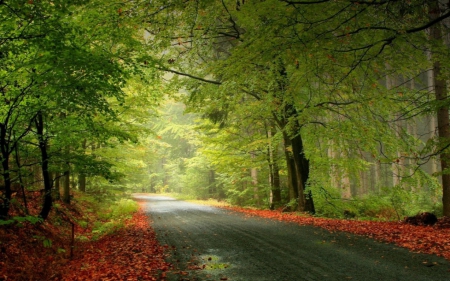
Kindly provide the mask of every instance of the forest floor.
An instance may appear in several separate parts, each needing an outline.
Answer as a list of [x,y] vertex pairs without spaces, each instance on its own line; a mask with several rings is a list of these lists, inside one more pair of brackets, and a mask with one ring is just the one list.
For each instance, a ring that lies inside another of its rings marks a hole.
[[[157,241],[149,219],[140,209],[130,218],[124,220],[119,224],[99,218],[92,210],[94,206],[86,202],[74,200],[71,205],[65,205],[58,201],[59,207],[54,207],[48,219],[42,223],[30,221],[19,222],[13,225],[0,225],[0,281],[41,281],[52,280],[79,281],[102,280],[165,280],[165,271],[169,269],[169,264],[165,262],[165,249]],[[102,222],[106,230],[101,234],[93,231],[93,227],[96,222]],[[30,213],[37,213],[38,204],[29,204]],[[74,223],[74,244],[72,240],[72,222],[85,222],[83,223]]]
[[[269,261],[280,263],[303,258],[293,251],[290,256],[285,256],[291,246],[282,251],[273,247],[271,239],[282,234],[282,240],[289,240],[291,235],[298,240],[311,240],[313,245],[321,245],[319,250],[302,253],[314,258],[305,266],[310,267],[325,257],[327,264],[330,259],[342,259],[342,254],[358,257],[358,253],[364,256],[381,255],[377,259],[368,261],[378,265],[399,260],[409,268],[415,277],[422,276],[417,270],[434,270],[430,273],[438,280],[450,267],[447,261],[437,256],[450,260],[450,229],[445,219],[434,226],[414,226],[399,222],[385,222],[327,219],[278,211],[260,210],[221,206],[220,209],[186,203],[167,201],[171,207],[157,213],[152,213],[162,201],[149,201],[145,196],[137,199],[142,208],[125,222],[122,227],[96,239],[89,222],[87,227],[74,224],[75,242],[72,248],[71,236],[72,222],[96,218],[85,218],[93,214],[83,214],[86,206],[76,204],[53,210],[49,219],[43,223],[21,222],[13,226],[0,226],[0,281],[13,280],[162,280],[239,280],[239,269],[258,264],[258,257],[270,254]],[[377,244],[389,246],[380,250],[372,250],[379,246],[352,236],[341,236],[346,233],[351,233],[389,243]],[[335,265],[334,272],[336,279],[350,277],[352,270],[344,265]],[[412,259],[404,252],[392,247],[392,243],[417,253]],[[323,278],[328,272],[315,268],[317,275],[310,276],[309,281]],[[258,269],[252,272],[249,268],[247,276],[271,276]],[[224,245],[224,240],[242,248],[242,252],[230,252],[230,245]],[[356,245],[363,247],[362,252],[350,252],[343,244],[353,250]],[[321,249],[327,248],[333,252],[320,256]],[[222,245],[228,250],[227,256],[218,250]],[[311,230],[314,238],[301,236]],[[175,221],[182,223],[173,229],[169,229]],[[242,256],[242,261],[237,265],[236,256]],[[262,224],[257,222],[253,218],[264,218]],[[281,224],[288,225],[286,230],[280,231]],[[252,244],[260,249],[245,249]],[[289,280],[281,279],[246,279],[251,280]],[[181,216],[192,211],[193,217]],[[294,249],[300,247],[310,249],[306,246],[293,245]],[[360,280],[355,272],[352,280]],[[302,235],[298,236],[298,228],[300,224]],[[222,241],[219,247],[214,245],[217,241]],[[263,235],[268,235],[269,241],[264,240]],[[268,266],[260,261],[259,267]],[[353,261],[352,268],[360,261]],[[254,226],[253,230],[247,230],[248,226]],[[246,266],[247,258],[252,265]],[[358,271],[365,270],[360,264]],[[178,236],[169,236],[176,232]],[[369,268],[375,273],[377,269]],[[198,233],[197,237],[189,236]],[[232,261],[226,261],[228,256]],[[171,213],[174,206],[176,211]]]

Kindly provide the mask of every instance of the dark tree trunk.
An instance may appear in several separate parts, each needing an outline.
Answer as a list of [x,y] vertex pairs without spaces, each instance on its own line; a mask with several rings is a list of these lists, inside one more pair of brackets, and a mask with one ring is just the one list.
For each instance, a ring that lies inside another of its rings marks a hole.
[[[80,172],[78,176],[78,187],[79,191],[84,192],[86,191],[86,175],[83,166],[83,168],[80,169]],[[82,143],[82,145],[83,153],[84,153],[87,147],[87,145],[86,147],[87,142],[85,138]]]
[[70,174],[69,170],[66,170],[63,175],[64,179],[63,192],[62,201],[67,204],[70,204]]
[[279,169],[277,162],[274,162],[273,165],[273,170],[272,174],[273,182],[273,201],[279,205],[281,204],[281,199],[282,201],[281,194],[281,185]]
[[298,198],[298,211],[306,211],[311,213],[315,213],[315,210],[311,191],[309,190],[307,194],[304,192],[306,188],[309,177],[309,160],[305,157],[303,143],[300,132],[294,137],[292,139],[292,149],[295,162],[295,166],[297,178]]
[[84,173],[80,173],[78,176],[78,187],[79,191],[84,192],[86,191],[86,177]]
[[[448,104],[446,101],[448,97],[447,83],[444,77],[442,77],[441,70],[441,65],[439,59],[434,57],[432,52],[432,57],[434,61],[433,65],[434,83],[435,98],[439,103],[437,110],[438,136],[439,134],[440,147],[445,147],[450,141],[450,131],[449,108]],[[450,153],[446,152],[440,153],[440,160],[442,173],[442,182],[443,194],[442,198],[443,206],[443,216],[450,216],[450,174],[448,170],[450,167]],[[431,40],[443,41],[443,34],[441,24],[438,23],[430,27],[430,34]],[[436,0],[430,2],[430,10],[429,14],[431,19],[433,20],[439,17],[441,13],[440,5],[440,1]]]
[[291,151],[291,141],[287,135],[283,133],[284,137],[284,146],[287,169],[288,177],[287,185],[288,183],[289,196],[289,200],[296,200],[298,197],[298,191],[296,187],[297,185],[297,181],[295,167],[295,162]]
[[272,196],[271,209],[275,209],[281,206],[281,200],[282,202],[281,194],[281,190],[280,177],[278,164],[277,164],[275,160],[270,166],[270,173],[271,177],[270,180]]
[[[286,101],[285,97],[282,95],[279,97],[283,105],[283,109],[281,117],[278,112],[273,113],[274,117],[283,133],[283,136],[285,144],[285,151],[288,170],[290,200],[295,194],[297,202],[297,211],[306,211],[314,213],[314,206],[311,191],[308,192],[308,196],[305,196],[305,191],[309,176],[309,160],[305,157],[303,144],[301,134],[301,126],[297,120],[298,112],[294,105],[291,101]],[[289,83],[286,70],[283,63],[280,60],[280,70],[279,68],[280,79],[278,79],[279,91],[284,92]]]
[[[63,188],[62,201],[67,204],[70,204],[70,163],[68,160],[66,163],[66,171],[64,171],[63,176],[64,180],[63,184]],[[68,145],[65,149],[66,150],[66,154],[69,158],[70,151],[70,147]]]
[[11,182],[9,170],[9,143],[7,138],[6,125],[4,124],[0,124],[0,142],[2,169],[2,174],[4,185],[0,187],[1,196],[0,209],[0,219],[5,219],[8,215],[10,207],[10,202],[12,194],[11,186]]
[[36,129],[39,143],[39,147],[41,154],[41,158],[42,164],[41,162],[42,173],[44,184],[44,198],[42,207],[41,211],[39,215],[41,218],[46,219],[52,207],[52,183],[48,169],[49,163],[49,159],[47,149],[47,141],[44,135],[44,123],[43,119],[42,112],[38,112],[37,117],[36,115],[35,121]]
[[[297,201],[297,211],[307,211],[311,213],[315,212],[312,194],[310,190],[307,197],[305,191],[309,175],[309,160],[305,157],[302,138],[300,133],[301,127],[296,119],[297,115],[297,110],[290,104],[285,105],[285,106],[284,116],[283,119],[278,122],[283,131],[283,135],[285,147],[285,151],[288,170],[289,191],[290,199],[291,201],[294,197]],[[288,134],[288,127],[290,132],[291,131],[295,133],[291,135]],[[294,120],[287,121],[292,118],[294,118]]]
[[0,186],[0,192],[2,192],[1,198],[2,202],[0,202],[0,219],[4,219],[7,218],[9,212],[10,206],[11,196],[12,198],[11,182],[9,176],[8,169],[5,170],[5,160],[3,160],[2,163],[2,167],[4,171],[2,174],[4,182],[4,186]]

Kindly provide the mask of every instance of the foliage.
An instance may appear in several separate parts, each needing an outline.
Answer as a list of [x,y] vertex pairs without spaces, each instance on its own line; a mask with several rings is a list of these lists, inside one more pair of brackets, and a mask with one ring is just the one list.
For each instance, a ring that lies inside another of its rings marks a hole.
[[111,213],[111,217],[114,218],[118,218],[129,217],[134,213],[138,211],[138,204],[134,200],[122,198],[116,202],[111,207],[110,205]]
[[399,186],[383,188],[381,191],[367,194],[361,197],[342,199],[338,190],[331,191],[323,189],[316,192],[315,201],[318,207],[318,216],[337,218],[347,218],[349,213],[353,217],[360,219],[388,221],[395,221],[400,220],[407,216],[412,216],[424,212],[432,212],[438,216],[442,216],[442,209],[439,209],[441,204],[438,199],[439,193],[436,191],[434,196],[430,191],[405,190]]
[[0,220],[0,226],[2,226],[12,224],[22,225],[22,223],[28,222],[34,225],[43,222],[42,218],[37,217],[33,216],[25,216],[23,217],[19,216],[15,216],[8,220]]
[[[157,1],[149,7],[153,20],[145,27],[158,43],[157,52],[164,53],[156,64],[165,72],[179,75],[170,79],[171,87],[180,90],[179,98],[186,103],[188,112],[198,113],[203,120],[196,129],[201,129],[199,151],[207,158],[210,165],[221,177],[223,186],[236,203],[240,195],[244,201],[251,198],[245,191],[228,183],[247,177],[241,170],[255,168],[267,178],[267,148],[270,144],[278,154],[275,162],[290,161],[280,157],[292,152],[294,147],[285,143],[297,137],[302,138],[304,154],[310,165],[308,184],[314,198],[321,200],[321,189],[331,194],[340,189],[340,193],[332,196],[348,198],[381,191],[381,187],[411,186],[426,189],[437,181],[416,171],[426,170],[425,164],[436,152],[439,143],[433,142],[434,134],[429,132],[418,132],[424,119],[440,105],[434,99],[428,71],[435,61],[447,62],[449,50],[442,40],[434,40],[427,35],[429,26],[446,27],[440,22],[448,17],[448,8],[443,7],[438,21],[430,21],[429,13],[435,12],[429,2],[419,0],[406,3],[387,1],[378,3],[345,1],[294,2],[293,1],[246,1],[237,5],[235,1],[220,1],[174,2],[160,11]],[[403,208],[401,199],[406,199],[399,193],[391,196],[390,203],[395,211]],[[361,182],[369,174],[375,183]],[[324,213],[333,213],[332,209],[318,211]],[[319,202],[318,207],[331,206]],[[249,152],[257,158],[250,160]],[[290,185],[285,176],[283,184]]]

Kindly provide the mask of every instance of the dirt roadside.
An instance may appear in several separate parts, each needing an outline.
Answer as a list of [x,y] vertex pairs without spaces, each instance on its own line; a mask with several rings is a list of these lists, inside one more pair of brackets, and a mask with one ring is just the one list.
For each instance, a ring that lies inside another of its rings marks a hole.
[[260,218],[249,218],[240,214],[213,207],[197,205],[160,196],[138,195],[137,200],[146,202],[146,211],[153,220],[153,226],[162,245],[167,245],[169,254],[168,261],[174,265],[168,280],[221,280],[254,281],[277,280],[277,281],[312,280],[450,280],[450,263],[445,259],[430,255],[412,253],[405,249],[389,244],[380,243],[366,238],[345,233],[331,233],[325,230],[309,226],[301,226],[291,223],[286,223]]

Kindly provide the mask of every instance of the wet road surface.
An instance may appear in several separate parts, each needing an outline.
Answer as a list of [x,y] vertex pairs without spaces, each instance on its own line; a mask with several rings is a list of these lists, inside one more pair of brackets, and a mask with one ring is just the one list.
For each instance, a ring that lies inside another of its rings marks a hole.
[[405,249],[371,240],[363,237],[345,233],[331,233],[326,230],[310,226],[303,226],[260,218],[246,217],[244,215],[213,207],[194,204],[162,196],[135,194],[136,200],[146,202],[146,211],[153,221],[152,225],[156,232],[160,243],[167,246],[169,250],[168,261],[173,264],[173,270],[167,275],[169,280],[206,280],[257,281],[338,280],[414,280],[450,280],[450,264],[445,259],[430,255],[412,253]]

